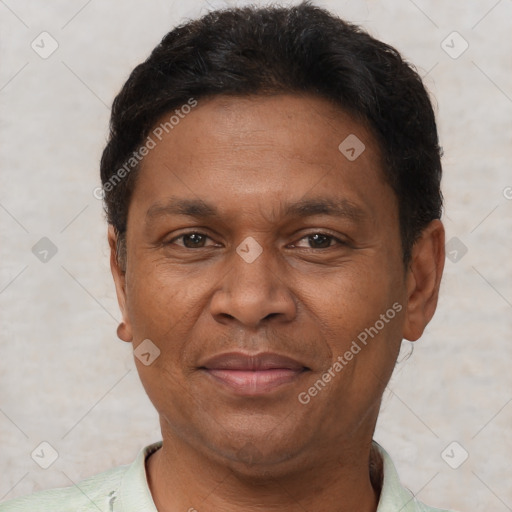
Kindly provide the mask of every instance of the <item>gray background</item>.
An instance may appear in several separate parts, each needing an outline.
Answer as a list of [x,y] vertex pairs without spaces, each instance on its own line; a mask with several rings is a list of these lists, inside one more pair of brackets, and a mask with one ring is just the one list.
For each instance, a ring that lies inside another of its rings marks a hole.
[[[0,398],[0,501],[41,489],[69,485],[112,466],[131,462],[140,448],[160,438],[157,417],[138,380],[129,345],[117,340],[116,329],[120,316],[109,268],[106,229],[101,203],[92,194],[99,183],[98,162],[106,138],[110,103],[130,72],[176,23],[231,2],[196,2],[84,0],[47,2],[0,0],[0,169],[0,315],[1,323]],[[500,512],[512,509],[511,463],[512,387],[512,310],[511,250],[512,212],[511,134],[512,130],[512,0],[449,2],[419,0],[375,1],[317,1],[346,19],[363,25],[371,34],[397,47],[419,70],[434,98],[444,152],[445,223],[450,244],[438,312],[410,358],[399,363],[385,396],[375,438],[389,451],[405,484],[426,503],[463,510]],[[58,452],[58,459],[47,469],[42,469],[30,455],[45,440]],[[40,32],[47,31],[60,45],[52,55],[44,59],[30,47],[33,40],[42,47]],[[31,248],[45,236],[57,247],[57,254],[36,253]],[[405,341],[401,358],[405,358],[413,345]],[[455,59],[466,44],[470,47]]]

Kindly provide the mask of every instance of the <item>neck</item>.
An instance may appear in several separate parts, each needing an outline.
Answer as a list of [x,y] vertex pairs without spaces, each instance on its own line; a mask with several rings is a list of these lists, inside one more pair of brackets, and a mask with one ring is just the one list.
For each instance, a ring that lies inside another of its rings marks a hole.
[[285,471],[277,472],[269,468],[252,472],[242,471],[231,461],[225,464],[208,459],[186,444],[180,443],[173,439],[164,437],[164,445],[147,460],[148,483],[156,506],[159,512],[195,511],[210,512],[221,510],[227,512],[272,512],[301,512],[308,510],[346,512],[357,510],[361,512],[376,512],[382,483],[382,460],[377,450],[369,443],[338,450],[334,460],[325,457],[318,465],[306,460],[292,464]]

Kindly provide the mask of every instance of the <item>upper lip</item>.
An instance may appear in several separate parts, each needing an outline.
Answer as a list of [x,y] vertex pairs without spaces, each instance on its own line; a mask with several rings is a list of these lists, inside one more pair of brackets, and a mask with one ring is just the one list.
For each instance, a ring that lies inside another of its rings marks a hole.
[[211,369],[234,370],[246,370],[253,371],[275,369],[288,369],[297,371],[307,369],[305,365],[287,356],[269,352],[253,354],[249,354],[238,352],[229,352],[220,354],[210,358],[205,361],[201,368]]

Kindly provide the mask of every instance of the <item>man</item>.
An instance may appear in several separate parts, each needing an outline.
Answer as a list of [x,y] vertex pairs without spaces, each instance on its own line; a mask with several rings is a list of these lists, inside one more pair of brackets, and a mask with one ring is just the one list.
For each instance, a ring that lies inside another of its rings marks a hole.
[[44,491],[0,506],[0,511],[81,511],[168,512],[261,511],[404,512],[436,510],[419,503],[400,483],[388,453],[372,439],[383,393],[394,367],[402,339],[417,340],[435,312],[444,261],[440,151],[432,106],[421,80],[394,49],[319,8],[306,3],[290,8],[246,8],[213,12],[170,31],[145,62],[136,67],[113,104],[110,138],[101,161],[102,194],[105,200],[113,277],[123,318],[117,336],[133,344],[138,372],[149,397],[159,413],[163,441],[145,448],[134,463],[89,478],[73,488]]

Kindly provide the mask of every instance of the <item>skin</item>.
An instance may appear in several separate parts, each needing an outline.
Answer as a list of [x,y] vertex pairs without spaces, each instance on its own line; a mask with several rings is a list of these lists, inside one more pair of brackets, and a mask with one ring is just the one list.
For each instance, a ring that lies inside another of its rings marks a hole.
[[[160,417],[164,446],[147,460],[148,483],[159,512],[196,511],[376,511],[380,490],[372,487],[369,470],[370,447],[383,392],[393,370],[402,339],[417,340],[435,312],[444,261],[444,229],[440,220],[431,221],[414,246],[409,268],[403,266],[396,196],[383,177],[380,151],[369,129],[319,97],[280,95],[269,97],[216,97],[203,100],[145,157],[130,204],[127,227],[127,257],[125,273],[116,261],[116,235],[110,225],[111,266],[123,319],[117,335],[135,347],[148,338],[161,350],[160,356],[148,367],[135,358],[141,380]],[[198,369],[206,358],[228,351],[275,352],[295,358],[310,369],[297,379],[264,395],[244,398],[227,391]],[[374,324],[396,302],[403,308],[307,405],[296,398],[314,384],[350,346],[360,333]],[[312,197],[348,201],[360,210],[359,217],[319,214],[303,217],[284,215],[284,205]],[[218,216],[203,218],[167,214],[145,217],[155,203],[164,204],[171,198],[200,199],[218,208]],[[367,147],[355,161],[349,161],[337,147],[349,134],[355,134]],[[235,250],[247,237],[253,237],[263,249],[260,257],[248,264]],[[183,233],[204,233],[197,248]],[[318,232],[332,238],[313,238]]]

